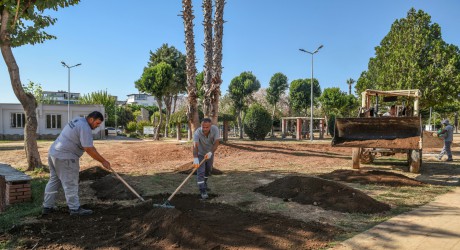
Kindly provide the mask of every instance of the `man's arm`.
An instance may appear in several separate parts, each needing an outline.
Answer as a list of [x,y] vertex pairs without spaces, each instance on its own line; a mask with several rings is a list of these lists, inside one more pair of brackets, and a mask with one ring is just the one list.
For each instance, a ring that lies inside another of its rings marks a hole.
[[103,157],[99,154],[95,147],[84,147],[85,152],[86,152],[94,159],[100,162],[103,166],[105,168],[109,170],[112,170],[110,163]]
[[198,142],[193,142],[192,153],[193,151],[193,156],[194,158],[198,158]]

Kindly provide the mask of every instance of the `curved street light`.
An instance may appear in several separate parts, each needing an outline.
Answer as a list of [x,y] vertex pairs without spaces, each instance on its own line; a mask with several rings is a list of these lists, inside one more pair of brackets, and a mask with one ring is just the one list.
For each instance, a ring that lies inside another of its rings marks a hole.
[[68,66],[64,61],[61,61],[61,64],[68,69],[68,94],[67,98],[68,104],[67,102],[68,110],[68,122],[70,122],[70,69],[74,67],[80,66],[82,64],[80,63],[76,64],[72,66]]
[[313,141],[313,83],[313,55],[317,53],[322,47],[323,49],[323,45],[321,45],[313,52],[309,52],[309,51],[302,49],[298,49],[301,51],[307,53],[311,55],[311,94],[311,108],[310,125],[310,140]]

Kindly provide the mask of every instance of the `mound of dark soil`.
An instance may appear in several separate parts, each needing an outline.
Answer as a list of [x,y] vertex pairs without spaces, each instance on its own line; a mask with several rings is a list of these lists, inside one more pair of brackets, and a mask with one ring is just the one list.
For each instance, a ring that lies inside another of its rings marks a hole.
[[303,204],[316,205],[328,210],[332,210],[351,213],[377,213],[390,210],[390,206],[374,199],[362,192],[358,190],[339,183],[314,177],[289,176],[278,179],[267,185],[256,188],[254,191],[269,196],[282,198],[286,201],[294,201]]
[[[193,163],[187,163],[177,167],[174,171],[174,172],[182,174],[190,174],[193,169]],[[222,175],[223,173],[223,172],[214,167],[212,169],[211,175]],[[196,171],[194,174],[196,175]]]
[[22,242],[24,249],[168,249],[176,248],[181,249],[314,249],[325,248],[327,243],[343,231],[332,226],[315,222],[306,223],[281,216],[249,212],[227,205],[199,201],[195,196],[178,194],[173,201],[176,208],[170,209],[152,207],[154,202],[161,203],[167,196],[155,197],[153,202],[140,203],[136,206],[124,207],[115,204],[110,206],[89,207],[96,211],[93,215],[76,218],[69,216],[66,209],[50,215],[41,217],[36,222],[18,227],[9,231],[8,238],[16,237],[18,242]]
[[391,172],[381,171],[376,170],[368,171],[342,170],[336,170],[330,173],[319,175],[320,177],[337,181],[354,182],[362,184],[378,184],[390,186],[422,186],[426,185],[424,183],[405,176],[404,175]]
[[95,167],[92,167],[82,171],[80,171],[79,175],[79,179],[80,181],[95,180],[100,179],[111,173],[109,171],[97,166],[93,166]]
[[[96,195],[98,199],[105,200],[128,200],[137,198],[116,176],[112,175],[107,175],[100,179],[94,181],[90,186],[94,190],[96,191]],[[131,186],[135,189],[134,185],[129,185]],[[122,178],[124,177],[120,175]]]

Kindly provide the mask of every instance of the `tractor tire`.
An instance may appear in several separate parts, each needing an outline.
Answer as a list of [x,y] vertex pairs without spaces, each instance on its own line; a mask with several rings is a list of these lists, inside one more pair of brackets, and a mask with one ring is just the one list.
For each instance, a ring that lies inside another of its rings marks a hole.
[[410,150],[410,158],[409,171],[412,173],[419,173],[422,165],[422,150]]
[[369,164],[373,163],[375,157],[371,151],[370,150],[362,149],[361,150],[360,159],[360,163],[365,164]]
[[361,148],[352,148],[352,168],[355,169],[360,169],[360,158]]

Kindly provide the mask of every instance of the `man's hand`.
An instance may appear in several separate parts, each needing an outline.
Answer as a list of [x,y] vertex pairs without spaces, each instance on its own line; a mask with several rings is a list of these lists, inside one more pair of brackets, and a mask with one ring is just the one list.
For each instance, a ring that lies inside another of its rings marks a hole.
[[194,158],[193,162],[193,166],[194,168],[198,168],[200,164],[199,163],[199,159],[198,158]]
[[213,154],[211,153],[213,152],[209,152],[205,155],[205,159],[207,160],[211,158]]
[[102,163],[103,167],[111,171],[113,171],[111,167],[111,166],[110,162],[106,161],[103,161]]

